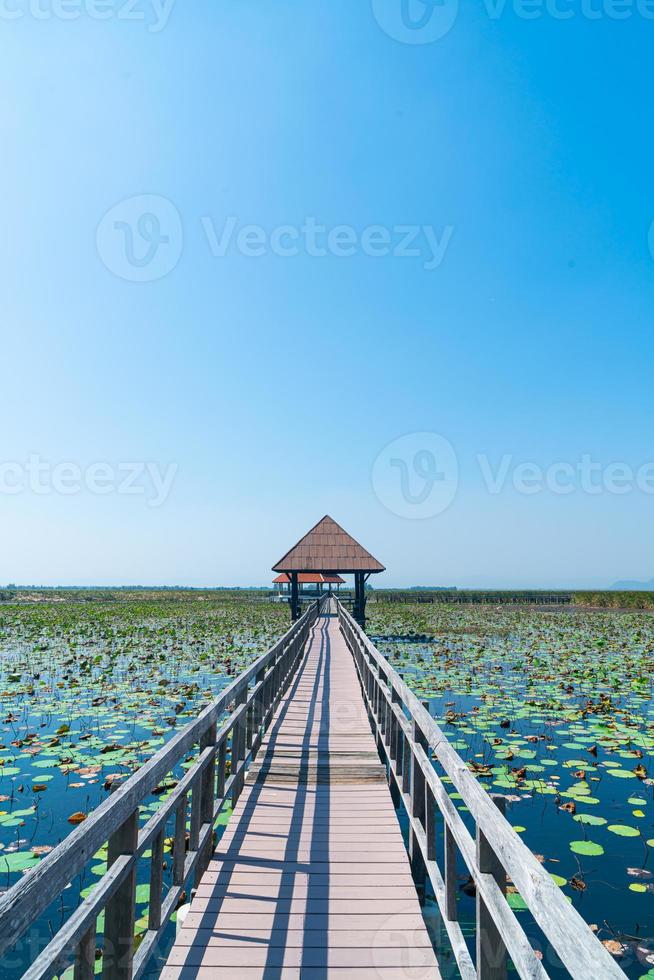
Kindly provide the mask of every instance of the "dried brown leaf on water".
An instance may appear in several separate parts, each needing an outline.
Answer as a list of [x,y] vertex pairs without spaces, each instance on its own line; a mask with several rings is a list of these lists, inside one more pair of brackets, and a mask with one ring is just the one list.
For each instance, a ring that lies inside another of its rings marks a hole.
[[79,824],[87,819],[87,815],[81,811],[71,814],[68,818],[68,822],[72,824]]
[[625,945],[616,940],[610,939],[612,940],[603,940],[602,945],[606,948],[608,952],[617,957],[623,956],[627,948]]
[[[493,775],[492,767],[486,764],[479,763],[473,760],[468,762],[468,766],[472,772],[480,778],[487,777],[492,777]],[[157,790],[153,791],[157,793]]]

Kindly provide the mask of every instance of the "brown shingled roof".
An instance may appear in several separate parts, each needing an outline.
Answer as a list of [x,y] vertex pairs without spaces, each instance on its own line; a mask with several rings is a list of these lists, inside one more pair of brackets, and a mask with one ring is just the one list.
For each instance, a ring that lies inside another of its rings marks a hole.
[[303,571],[352,573],[356,571],[375,573],[385,571],[384,566],[379,562],[329,516],[325,516],[273,567],[274,571],[280,572]]

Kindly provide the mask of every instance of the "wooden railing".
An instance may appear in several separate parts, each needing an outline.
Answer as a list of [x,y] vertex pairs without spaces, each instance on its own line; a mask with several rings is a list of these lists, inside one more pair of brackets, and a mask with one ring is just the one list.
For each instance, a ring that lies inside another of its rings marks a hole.
[[[410,822],[409,849],[414,878],[419,886],[428,876],[463,980],[504,980],[509,956],[519,977],[540,980],[549,976],[506,899],[506,883],[508,875],[551,947],[545,958],[553,953],[574,980],[622,978],[626,976],[502,814],[504,797],[492,798],[481,786],[424,707],[363,632],[340,602],[337,610],[343,634],[354,657],[372,725],[380,751],[387,762],[391,786],[397,801],[403,801]],[[476,888],[476,954],[473,962],[457,914],[457,849],[463,859]],[[476,837],[472,837],[431,760],[440,765],[475,821]],[[445,825],[442,859],[437,856],[437,812]]]
[[[280,640],[233,681],[201,714],[163,747],[32,870],[0,898],[0,956],[4,956],[74,880],[103,845],[108,846],[107,871],[22,976],[31,980],[50,980],[74,962],[74,980],[91,980],[95,971],[97,919],[103,911],[102,972],[104,980],[129,980],[141,975],[183,897],[192,875],[197,883],[209,861],[214,847],[214,823],[230,799],[234,806],[242,788],[247,768],[254,757],[275,709],[300,660],[309,632],[322,606],[315,602]],[[198,745],[199,754],[154,815],[139,827],[139,806]],[[137,865],[150,848],[148,928],[134,953]],[[172,878],[164,897],[163,867],[166,825],[174,819]]]

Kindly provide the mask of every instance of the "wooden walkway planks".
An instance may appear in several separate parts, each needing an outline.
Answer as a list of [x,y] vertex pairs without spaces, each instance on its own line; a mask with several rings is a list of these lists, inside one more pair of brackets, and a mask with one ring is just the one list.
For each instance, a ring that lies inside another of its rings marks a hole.
[[323,617],[317,621],[303,661],[278,709],[224,835],[199,886],[162,976],[167,980],[240,977],[244,980],[392,980],[438,980],[440,974],[419,906],[400,829],[364,706],[354,663],[335,618]]

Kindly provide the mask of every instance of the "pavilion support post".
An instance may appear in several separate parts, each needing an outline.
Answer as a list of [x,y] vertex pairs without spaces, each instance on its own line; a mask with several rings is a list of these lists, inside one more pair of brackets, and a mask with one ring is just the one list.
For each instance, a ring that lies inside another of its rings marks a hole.
[[299,617],[299,603],[298,580],[298,576],[297,572],[291,572],[290,575],[291,580],[290,584],[291,594],[291,617],[293,621],[297,620]]
[[364,576],[364,572],[355,572],[354,576],[355,580],[355,593],[353,613],[353,617],[363,630],[365,627],[365,597]]

